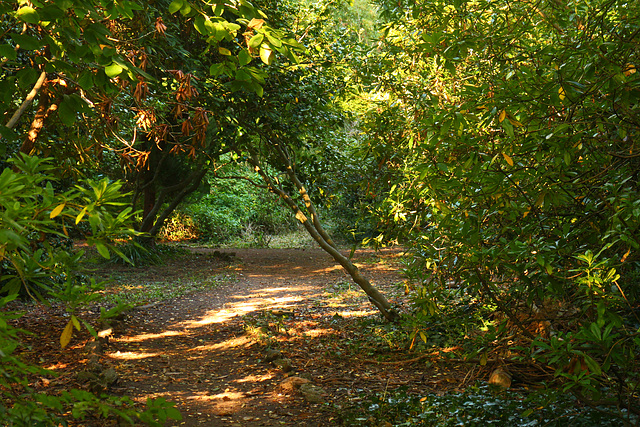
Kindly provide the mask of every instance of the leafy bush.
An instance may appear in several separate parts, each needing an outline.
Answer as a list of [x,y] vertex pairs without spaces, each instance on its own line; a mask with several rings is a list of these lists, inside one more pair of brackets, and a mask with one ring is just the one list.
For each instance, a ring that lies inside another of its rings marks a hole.
[[[244,233],[257,241],[261,239],[268,239],[267,235],[275,234],[292,229],[295,225],[287,208],[279,203],[277,199],[263,189],[255,187],[248,182],[230,179],[219,179],[211,178],[210,189],[209,193],[192,201],[172,216],[161,232],[161,236],[170,240],[177,240],[182,237],[199,238],[212,241],[216,243],[223,243],[240,236]],[[234,175],[238,169],[244,170],[243,166],[230,165],[218,172],[223,176]]]
[[[506,4],[492,0],[472,1],[414,2],[406,9],[397,7],[396,1],[383,2],[381,13],[390,23],[384,28],[385,54],[369,56],[369,75],[383,75],[377,82],[391,98],[370,112],[369,145],[380,147],[375,157],[394,171],[391,191],[383,206],[388,217],[398,224],[401,238],[411,246],[416,258],[406,271],[419,285],[416,309],[440,315],[451,300],[451,283],[494,310],[485,334],[476,334],[478,347],[494,344],[483,351],[497,351],[508,340],[518,347],[517,356],[554,366],[558,385],[587,404],[624,407],[639,414],[638,397],[640,338],[638,334],[638,259],[640,219],[639,158],[635,141],[640,133],[640,80],[637,35],[640,28],[640,8],[628,9],[623,1],[568,2],[560,6],[551,2]],[[426,316],[422,327],[429,328]]]
[[[23,156],[11,161],[18,171],[6,167],[0,175],[0,259],[3,263],[0,292],[6,296],[0,300],[0,418],[6,426],[57,426],[65,423],[63,415],[82,420],[89,416],[116,416],[132,424],[136,419],[159,427],[168,418],[179,418],[179,414],[171,404],[163,401],[150,401],[148,411],[138,412],[127,398],[96,396],[83,390],[73,390],[54,396],[34,392],[29,386],[29,376],[49,372],[21,361],[17,355],[21,346],[19,332],[9,324],[7,320],[17,318],[15,314],[2,310],[6,304],[23,293],[46,303],[50,300],[62,301],[71,316],[59,339],[63,348],[71,341],[74,328],[80,330],[83,324],[95,337],[95,331],[90,324],[75,316],[79,307],[97,300],[104,284],[85,279],[80,273],[78,265],[83,253],[71,253],[68,245],[58,244],[67,238],[67,227],[86,221],[91,234],[87,238],[89,244],[95,245],[102,258],[111,258],[111,251],[123,256],[111,239],[135,234],[130,227],[131,209],[127,208],[114,212],[124,205],[119,183],[87,180],[86,185],[61,193],[54,192],[53,185],[52,166],[48,161],[34,157]],[[126,306],[118,306],[108,311],[102,310],[103,320],[118,313]]]

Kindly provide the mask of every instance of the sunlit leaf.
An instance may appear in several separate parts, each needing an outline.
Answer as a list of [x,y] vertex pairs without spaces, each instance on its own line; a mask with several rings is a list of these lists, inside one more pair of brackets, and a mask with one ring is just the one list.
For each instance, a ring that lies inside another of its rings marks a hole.
[[564,100],[566,96],[565,90],[561,87],[558,89],[558,93],[560,100]]
[[78,224],[83,218],[87,212],[87,207],[84,207],[78,215],[77,215],[75,223]]
[[505,160],[509,165],[509,166],[513,166],[514,164],[514,163],[511,157],[505,153],[502,153],[503,156]]
[[506,115],[506,111],[503,109],[500,113],[498,118],[500,123],[505,119]]
[[63,210],[66,204],[64,202],[53,209],[50,214],[50,218],[52,219],[58,216]]
[[106,67],[105,68],[105,72],[108,77],[112,78],[117,76],[122,73],[123,69],[120,65],[114,62],[112,64]]
[[262,19],[252,18],[250,22],[248,23],[247,27],[250,28],[260,29],[264,24],[266,20]]
[[40,18],[38,12],[33,8],[29,6],[24,6],[17,10],[16,16],[18,19],[26,23],[34,24],[38,24],[40,22]]
[[220,48],[219,46],[218,51],[221,55],[228,56],[232,55],[231,54],[231,51],[229,49],[221,47]]
[[74,315],[71,316],[71,322],[72,320],[73,324],[78,331],[82,330],[81,329],[81,326],[78,318]]
[[257,48],[261,45],[264,38],[264,34],[255,34],[248,42],[248,46],[252,48]]
[[272,65],[274,58],[273,52],[270,48],[263,46],[260,49],[260,57],[263,62],[268,65]]
[[73,332],[73,322],[70,320],[65,327],[60,337],[60,343],[62,348],[64,348],[68,345],[71,340]]

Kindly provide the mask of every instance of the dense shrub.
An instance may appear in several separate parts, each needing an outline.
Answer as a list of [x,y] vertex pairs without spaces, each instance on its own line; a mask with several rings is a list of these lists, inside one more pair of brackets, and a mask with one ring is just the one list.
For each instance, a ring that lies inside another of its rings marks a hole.
[[[240,236],[245,232],[268,234],[277,234],[295,228],[295,223],[287,207],[279,203],[278,199],[261,188],[257,188],[248,182],[229,179],[220,179],[210,178],[209,193],[195,197],[171,217],[164,226],[160,237],[169,240],[179,240],[187,238],[196,238],[208,240],[217,243],[223,243]],[[242,166],[229,166],[229,175]]]

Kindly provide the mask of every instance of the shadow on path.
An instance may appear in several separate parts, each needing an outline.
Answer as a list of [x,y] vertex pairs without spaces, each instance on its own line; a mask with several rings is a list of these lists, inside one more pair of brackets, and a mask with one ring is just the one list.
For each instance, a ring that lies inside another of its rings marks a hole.
[[[299,397],[292,397],[279,392],[278,384],[288,375],[264,361],[264,346],[246,331],[242,316],[279,311],[294,314],[325,304],[327,286],[343,283],[348,279],[340,267],[322,250],[268,249],[233,250],[241,262],[234,267],[236,279],[213,290],[192,295],[133,312],[126,321],[126,329],[111,338],[108,356],[121,376],[118,385],[121,392],[141,401],[151,398],[163,397],[176,403],[184,419],[169,425],[200,426],[279,426],[284,425],[307,426],[336,425],[323,405],[308,403]],[[375,271],[381,281],[397,280],[397,271],[387,266]],[[307,330],[299,335],[305,339],[316,339],[323,331]],[[381,267],[371,263],[360,267],[366,272]],[[369,314],[374,309],[363,302],[362,313]],[[294,373],[303,373],[305,366],[294,365]],[[364,251],[356,256],[366,258],[371,253]]]

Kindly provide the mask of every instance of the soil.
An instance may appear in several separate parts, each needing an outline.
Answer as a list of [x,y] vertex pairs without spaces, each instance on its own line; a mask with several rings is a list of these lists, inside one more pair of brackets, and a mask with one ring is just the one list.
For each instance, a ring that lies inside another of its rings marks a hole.
[[[445,375],[404,348],[395,348],[385,341],[383,332],[377,340],[373,336],[385,323],[375,309],[330,256],[318,249],[226,249],[221,252],[204,248],[190,248],[188,254],[158,266],[137,269],[134,273],[151,281],[161,278],[175,279],[227,275],[230,279],[219,282],[214,288],[176,299],[142,305],[128,312],[105,333],[104,349],[94,358],[86,350],[90,336],[79,334],[65,350],[60,350],[59,333],[69,319],[51,309],[32,309],[17,325],[37,333],[29,342],[31,348],[22,355],[60,373],[55,379],[39,378],[33,382],[37,389],[91,387],[78,375],[91,363],[116,369],[118,379],[107,389],[111,393],[129,396],[142,404],[148,398],[163,398],[176,403],[183,420],[167,422],[171,426],[341,426],[343,411],[363,400],[363,395],[391,391],[401,386],[427,391],[442,390],[463,384],[470,374],[449,369]],[[353,256],[357,266],[397,307],[403,304],[399,259],[402,250],[390,248],[380,251],[360,250]],[[304,392],[297,387],[308,380],[316,394]],[[125,271],[124,267],[111,267],[105,273],[116,275]],[[96,419],[81,425],[109,425]],[[365,342],[354,339],[363,334],[370,334]],[[380,362],[391,354],[393,362]]]

